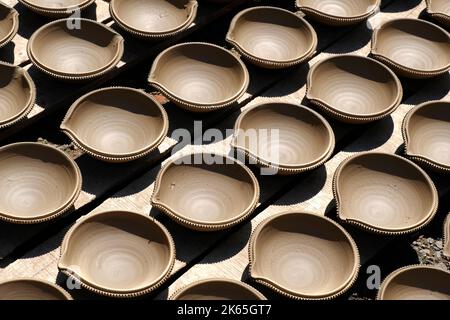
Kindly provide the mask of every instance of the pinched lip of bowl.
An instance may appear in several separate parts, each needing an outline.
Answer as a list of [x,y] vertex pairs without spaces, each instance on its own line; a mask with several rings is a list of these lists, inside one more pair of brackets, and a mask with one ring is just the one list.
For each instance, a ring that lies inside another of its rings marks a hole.
[[377,59],[384,63],[398,74],[410,78],[430,78],[450,71],[450,34],[439,26],[420,19],[401,18],[390,20],[384,23],[377,29],[373,32],[371,53]]
[[0,300],[73,300],[69,293],[57,285],[54,284],[47,281],[28,278],[19,278],[0,282]]
[[163,141],[167,134],[169,125],[167,114],[161,105],[150,95],[141,90],[124,87],[111,87],[93,91],[80,98],[72,105],[62,123],[61,128],[80,148],[94,157],[104,161],[113,162],[124,162],[131,161],[144,156],[156,149]]
[[344,221],[355,225],[371,232],[390,235],[396,235],[408,233],[418,230],[430,222],[437,210],[438,202],[438,193],[431,179],[421,168],[411,161],[394,154],[375,152],[363,152],[350,157],[344,160],[335,172],[333,184],[333,190],[337,206],[338,217]]
[[[110,28],[93,20],[79,18],[75,19],[62,19],[51,22],[43,26],[33,33],[27,45],[27,49],[28,55],[33,64],[42,71],[56,78],[63,80],[87,80],[98,77],[110,71],[118,64],[122,57],[124,50],[124,40],[122,36]],[[80,23],[80,28],[69,28],[69,25]]]
[[249,84],[249,76],[247,68],[239,58],[228,50],[213,44],[197,42],[192,42],[175,45],[163,51],[154,61],[148,79],[149,84],[158,89],[173,102],[181,107],[194,112],[207,112],[217,110],[232,105],[246,92]]
[[271,69],[284,68],[299,64],[305,61],[315,53],[318,41],[316,33],[312,26],[304,19],[298,15],[287,10],[275,7],[263,6],[246,9],[237,14],[233,19],[226,37],[226,40],[231,44],[250,62],[258,66]]
[[258,165],[275,169],[280,174],[294,174],[310,170],[321,165],[332,155],[335,144],[334,132],[326,119],[316,112],[301,105],[285,103],[263,103],[245,110],[238,118],[235,124],[235,133],[231,143],[233,147],[245,153],[251,160],[255,160]]
[[398,107],[402,99],[403,93],[401,82],[391,70],[376,60],[367,57],[349,54],[329,57],[318,62],[310,69],[307,79],[307,98],[331,116],[341,121],[351,123],[365,123],[385,118]]
[[235,159],[226,156],[206,153],[193,153],[172,159],[162,168],[157,177],[153,194],[151,200],[153,206],[159,209],[175,221],[188,228],[199,231],[215,231],[229,228],[241,222],[249,216],[258,204],[260,191],[258,181],[252,172],[246,166]]
[[147,294],[160,286],[169,277],[175,261],[175,247],[171,235],[163,225],[154,219],[143,214],[125,211],[108,211],[94,214],[90,214],[79,219],[66,234],[61,245],[61,256],[58,263],[58,268],[67,275],[74,276],[79,279],[83,287],[98,294],[118,298],[129,298]]
[[379,9],[381,0],[348,0],[344,1],[340,0],[296,0],[296,7],[308,16],[322,23],[329,25],[341,26],[346,25],[356,24],[365,20]]
[[19,28],[19,14],[15,9],[8,6],[0,1],[0,48],[1,48],[8,44],[14,37],[17,33]]
[[21,3],[29,9],[40,15],[52,18],[61,18],[66,17],[71,15],[78,10],[80,11],[85,9],[95,2],[95,0],[65,0],[61,1],[47,0],[19,0],[20,4]]
[[408,112],[404,119],[402,126],[402,131],[405,144],[405,152],[412,160],[433,170],[444,173],[450,173],[450,142],[448,138],[450,135],[450,102],[446,101],[429,101],[415,107]]
[[82,180],[80,170],[75,162],[63,152],[53,147],[37,143],[22,142],[8,145],[0,148],[0,175],[5,180],[0,186],[0,219],[19,224],[31,224],[44,222],[53,219],[71,209],[81,190]]
[[110,11],[111,15],[115,21],[121,28],[135,36],[145,38],[161,38],[175,35],[187,29],[192,24],[196,17],[198,5],[197,1],[193,0],[174,0],[170,1],[162,0],[145,1],[133,0],[110,0]]
[[26,70],[20,67],[9,64],[0,61],[0,129],[10,126],[25,118],[32,109],[35,103],[36,95],[36,89],[33,81]]
[[377,299],[380,300],[450,300],[450,272],[428,265],[411,265],[396,270],[386,277],[386,278],[382,283],[378,292]]
[[169,300],[267,300],[259,291],[247,284],[236,280],[216,278],[211,278],[198,281],[190,284],[180,289],[171,296]]
[[319,300],[335,298],[349,289],[357,279],[360,261],[359,254],[356,244],[346,230],[331,219],[315,214],[291,211],[277,214],[266,219],[258,225],[252,234],[249,247],[250,271],[251,276],[258,282],[285,296],[295,299],[315,299]]
[[428,14],[430,15],[439,22],[443,24],[447,27],[450,27],[450,3],[446,0],[426,0]]

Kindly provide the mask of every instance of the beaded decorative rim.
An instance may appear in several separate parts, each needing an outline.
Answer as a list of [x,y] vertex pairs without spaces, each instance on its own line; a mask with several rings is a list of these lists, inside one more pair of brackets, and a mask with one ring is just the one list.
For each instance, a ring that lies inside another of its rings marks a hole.
[[39,6],[27,0],[17,0],[24,6],[38,14],[51,18],[62,18],[67,17],[73,14],[78,11],[81,11],[85,9],[95,2],[95,0],[89,0],[79,1],[82,2],[78,5],[71,6],[60,8],[54,8]]
[[[176,257],[176,252],[174,240],[170,233],[164,225],[155,219],[139,213],[130,211],[105,211],[84,216],[78,219],[74,225],[70,228],[62,240],[59,260],[58,265],[58,269],[67,276],[77,282],[84,288],[97,294],[114,298],[133,298],[147,294],[153,291],[162,285],[170,276],[174,266]],[[168,241],[170,254],[169,263],[162,275],[153,283],[146,287],[136,291],[121,291],[123,292],[110,291],[102,287],[88,281],[79,274],[76,273],[76,270],[71,270],[70,267],[63,266],[60,262],[68,246],[71,237],[76,228],[85,222],[100,215],[106,215],[112,212],[135,214],[141,216],[149,220],[149,223],[155,224],[165,235]]]
[[[286,211],[274,215],[267,218],[262,221],[258,225],[253,231],[250,237],[248,249],[249,261],[249,272],[251,277],[257,282],[271,289],[280,294],[292,299],[301,300],[329,300],[334,299],[340,296],[353,286],[357,279],[360,267],[360,256],[358,248],[355,242],[349,233],[340,225],[331,219],[322,215],[306,212]],[[256,276],[252,272],[255,261],[255,253],[256,241],[262,229],[271,222],[281,216],[290,215],[292,214],[309,215],[320,218],[327,222],[332,224],[340,230],[347,239],[353,251],[353,257],[355,261],[352,273],[346,283],[339,288],[330,293],[313,296],[294,292],[275,282],[265,278]]]
[[5,46],[14,38],[17,33],[19,29],[19,13],[14,9],[0,1],[0,6],[6,8],[4,9],[8,9],[13,20],[13,24],[12,28],[8,34],[2,39],[0,39],[0,48],[4,47]]
[[450,27],[450,15],[444,12],[439,12],[432,9],[432,0],[426,0],[427,8],[427,13],[433,18],[439,22],[443,24],[447,27]]

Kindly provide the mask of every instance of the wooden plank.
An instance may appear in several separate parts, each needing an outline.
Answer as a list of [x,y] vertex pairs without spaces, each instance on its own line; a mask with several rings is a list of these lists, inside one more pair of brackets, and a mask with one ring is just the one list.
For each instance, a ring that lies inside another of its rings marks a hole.
[[[192,132],[194,121],[201,121],[205,127],[211,126],[233,112],[233,109],[210,114],[195,114],[186,112],[168,103],[165,107],[168,112],[171,126],[169,134],[157,151],[140,160],[131,163],[116,165],[106,164],[95,160],[87,156],[83,156],[77,159],[84,179],[83,190],[75,205],[75,209],[81,209],[96,199],[100,198],[111,190],[127,181],[132,177],[158,162],[163,158],[179,143],[171,138],[171,131],[177,128],[185,128]],[[0,258],[3,258],[12,252],[19,246],[47,228],[52,222],[36,226],[17,226],[0,223]],[[244,96],[239,100],[238,107],[244,106],[248,102],[264,90],[270,87],[285,75],[285,71],[269,71],[249,66],[249,70],[252,79],[250,87]],[[318,34],[322,37],[318,47],[321,50],[347,32],[345,29],[338,32],[330,33],[328,28],[317,26]],[[292,79],[304,79],[307,71],[304,65],[293,70],[289,83],[293,83]],[[54,90],[58,90],[57,86]]]
[[[132,210],[158,216],[170,230],[175,237],[178,254],[176,266],[176,270],[179,270],[206,250],[218,239],[225,233],[203,234],[190,232],[171,222],[167,219],[151,208],[149,201],[153,186],[152,183],[159,168],[156,168],[139,179],[94,210],[95,212],[110,209],[120,209]],[[284,101],[297,100],[303,98],[304,92],[304,78],[306,75],[306,71],[297,71],[297,73],[284,81],[274,89],[267,92],[264,97],[256,99],[254,103],[266,99],[273,99],[273,96],[285,96]],[[56,264],[56,258],[54,264],[48,263],[44,263],[46,267],[42,268],[35,265],[40,264],[40,257],[34,258],[25,258],[13,263],[5,269],[6,273],[0,276],[6,277],[10,274],[25,274],[33,269],[37,277],[43,276],[54,281],[57,275]],[[30,253],[31,257],[38,252],[50,252],[42,255],[46,260],[58,250],[59,240],[63,233],[60,234]],[[262,197],[266,199],[270,197],[271,190],[276,189],[275,185],[276,181],[281,181],[289,178],[271,177],[267,181],[262,183],[263,189],[268,193],[263,192]],[[226,150],[228,139],[220,144],[205,147],[209,150],[216,150],[220,146],[221,150]],[[386,13],[385,18],[402,15],[405,16],[417,13],[413,10],[400,13]],[[354,49],[360,53],[367,52],[367,40],[362,40],[361,49]],[[349,43],[353,39],[358,39],[357,33],[352,33],[346,38]],[[345,44],[339,44],[332,50],[344,50]],[[224,126],[229,128],[233,118],[230,118]],[[301,83],[300,85],[293,88],[293,82]],[[355,48],[355,42],[350,48]],[[30,263],[29,268],[24,265]],[[195,148],[193,145],[186,148]],[[338,134],[344,130],[338,130]],[[323,178],[316,181],[324,180]],[[417,11],[421,11],[419,7]],[[299,77],[303,74],[303,78]]]

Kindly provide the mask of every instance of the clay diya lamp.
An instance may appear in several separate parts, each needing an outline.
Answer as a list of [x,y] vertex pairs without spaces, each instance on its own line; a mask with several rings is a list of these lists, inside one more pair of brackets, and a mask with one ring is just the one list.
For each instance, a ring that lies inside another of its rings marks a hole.
[[329,57],[318,62],[310,69],[307,79],[307,98],[329,115],[341,121],[351,123],[365,123],[385,118],[398,107],[402,99],[403,92],[401,83],[395,74],[387,67],[373,59],[355,55],[341,55]]
[[430,177],[418,166],[411,161],[393,154],[374,152],[364,152],[345,159],[336,170],[334,177],[333,189],[337,206],[338,217],[343,221],[372,232],[390,235],[395,235],[413,232],[425,226],[435,215],[438,204],[438,193]]
[[175,35],[184,31],[192,24],[196,17],[198,4],[196,0],[176,0],[172,1],[160,0],[150,0],[146,1],[136,0],[110,0],[110,10],[111,16],[118,25],[123,29],[136,37],[153,39],[159,39]]
[[339,224],[328,218],[314,214],[298,212],[287,212],[272,216],[260,223],[251,236],[249,249],[250,261],[250,275],[258,282],[289,298],[298,299],[331,299],[341,295],[351,287],[357,278],[360,260],[358,250],[352,238]]
[[1,48],[8,44],[14,37],[17,34],[19,26],[19,14],[15,9],[8,6],[2,2],[0,2],[0,48]]
[[68,276],[78,279],[83,287],[98,294],[118,298],[129,298],[147,294],[161,285],[171,273],[175,260],[175,247],[171,236],[165,227],[154,219],[142,214],[124,211],[112,211],[94,214],[90,214],[79,219],[71,228],[65,236],[61,246],[61,256],[57,267]]
[[195,282],[175,292],[170,298],[170,300],[266,300],[266,298],[258,291],[252,287],[242,282],[234,280],[214,278],[215,279],[206,279]]
[[[36,31],[31,37],[28,43],[27,48],[28,55],[33,64],[39,69],[51,76],[61,80],[74,81],[87,80],[99,77],[112,70],[120,62],[124,49],[124,39],[116,32],[110,28],[102,24],[92,20],[86,19],[63,19],[46,24]],[[81,28],[71,28],[72,24],[79,24]]]
[[67,134],[78,147],[97,159],[110,162],[127,162],[145,156],[158,147],[166,137],[169,125],[167,115],[161,104],[150,95],[140,90],[123,87],[111,87],[97,90],[89,93],[77,100],[71,107],[61,125],[61,129]]
[[446,0],[426,0],[428,14],[436,20],[448,28],[450,27],[450,2]]
[[409,111],[405,117],[403,122],[402,129],[405,146],[405,153],[414,161],[426,167],[439,172],[450,173],[450,102],[442,101],[431,101],[419,105]]
[[0,62],[0,129],[10,126],[25,118],[34,106],[36,95],[36,89],[33,81],[28,72],[20,67],[9,64],[8,63]]
[[16,279],[0,282],[0,300],[72,300],[71,296],[63,289],[56,285],[47,281],[24,278]]
[[428,78],[447,73],[450,69],[450,34],[440,27],[424,20],[416,19],[401,18],[387,21],[374,31],[372,39],[372,55],[377,59],[384,63],[400,75],[409,78]]
[[365,20],[379,10],[381,0],[296,0],[296,7],[309,17],[324,24],[335,26],[351,25],[359,23]]
[[266,6],[264,7],[255,7],[244,10],[237,14],[233,19],[226,37],[226,40],[235,47],[238,52],[247,60],[252,63],[263,68],[276,69],[289,67],[304,62],[313,56],[316,50],[318,41],[316,33],[311,25],[304,19],[298,15],[287,10],[279,8]]
[[382,283],[379,290],[377,298],[379,300],[450,300],[450,272],[432,266],[418,265],[413,265],[398,269],[391,273]]
[[193,153],[169,160],[160,171],[157,177],[153,194],[151,200],[152,205],[166,214],[175,221],[188,228],[200,231],[214,231],[229,228],[241,222],[249,216],[258,204],[260,190],[258,182],[253,173],[243,164],[234,159],[224,156],[205,153]]
[[235,103],[246,91],[249,84],[249,74],[243,62],[235,55],[229,51],[213,44],[194,42],[192,43],[184,43],[173,46],[161,52],[154,61],[148,80],[151,85],[159,90],[170,100],[182,108],[195,112],[208,112],[227,107]]
[[32,11],[43,16],[54,18],[61,18],[66,17],[72,15],[77,12],[81,11],[85,9],[95,2],[95,0],[57,0],[59,1],[51,0],[17,0],[22,4]]
[[37,143],[21,142],[0,147],[0,178],[3,182],[0,186],[0,219],[13,223],[25,224],[38,223],[53,219],[69,210],[77,199],[81,189],[82,180],[80,171],[76,163],[63,152],[53,147]]
[[257,164],[262,167],[267,167],[273,169],[279,174],[295,174],[314,169],[326,162],[332,154],[335,146],[335,139],[333,131],[326,119],[316,112],[301,105],[285,103],[265,103],[250,108],[244,111],[238,118],[235,125],[235,133],[231,145],[238,150],[245,153],[249,161]]

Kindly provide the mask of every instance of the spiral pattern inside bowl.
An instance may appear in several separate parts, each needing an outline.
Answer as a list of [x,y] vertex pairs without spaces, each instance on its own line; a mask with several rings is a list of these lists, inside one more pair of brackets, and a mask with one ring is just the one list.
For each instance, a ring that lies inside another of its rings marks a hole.
[[5,67],[0,64],[0,123],[16,116],[22,112],[28,107],[29,101],[32,95],[30,85],[22,75],[13,67]]
[[264,225],[255,238],[253,246],[254,250],[252,266],[252,275],[260,276],[269,280],[277,286],[288,290],[304,297],[325,296],[332,294],[341,289],[350,282],[359,262],[355,259],[355,253],[349,239],[338,227],[321,217],[309,214],[293,213],[279,216]]
[[376,1],[370,0],[296,0],[301,5],[309,7],[323,13],[335,16],[344,17],[351,17],[355,16],[362,15],[371,11],[375,5]]
[[62,258],[64,266],[79,276],[90,285],[105,291],[133,291],[142,290],[154,284],[164,273],[170,264],[171,258],[168,238],[161,229],[144,216],[140,217],[139,214],[119,212],[109,212],[90,218],[76,226],[69,238],[64,240],[65,250]]
[[146,1],[138,0],[115,0],[113,4],[114,13],[120,21],[129,27],[142,32],[167,32],[183,25],[188,19],[191,13],[190,7],[187,7],[189,0],[169,0],[171,1],[161,0]]
[[306,23],[291,13],[273,8],[256,8],[242,14],[236,22],[230,36],[232,40],[236,42],[248,53],[261,59],[276,61],[286,61],[298,59],[302,57],[310,51],[313,41],[312,31],[306,25]]
[[74,194],[78,187],[77,171],[61,153],[49,147],[41,146],[37,144],[20,144],[7,146],[0,151],[0,180],[4,182],[0,186],[0,211],[8,216],[25,218],[45,216],[62,208],[73,200]]
[[340,207],[340,217],[357,220],[374,227],[390,230],[400,230],[415,226],[428,217],[433,210],[436,196],[435,191],[430,185],[425,174],[407,160],[389,154],[367,153],[349,160],[341,169],[337,178],[337,191],[339,195]]
[[406,129],[408,133],[408,153],[425,157],[445,166],[450,166],[450,103],[446,102],[435,102],[422,106],[413,113],[409,119],[409,123]]

